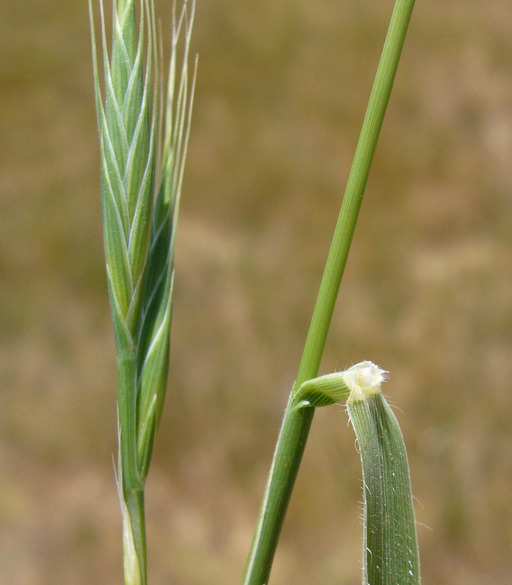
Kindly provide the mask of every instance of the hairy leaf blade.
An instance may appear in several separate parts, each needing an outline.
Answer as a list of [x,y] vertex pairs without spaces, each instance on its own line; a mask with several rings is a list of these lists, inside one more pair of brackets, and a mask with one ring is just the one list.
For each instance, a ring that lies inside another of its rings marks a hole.
[[405,445],[397,419],[381,392],[360,400],[347,400],[348,412],[357,437],[363,472],[364,498],[363,584],[375,585],[420,585],[419,557],[410,476]]

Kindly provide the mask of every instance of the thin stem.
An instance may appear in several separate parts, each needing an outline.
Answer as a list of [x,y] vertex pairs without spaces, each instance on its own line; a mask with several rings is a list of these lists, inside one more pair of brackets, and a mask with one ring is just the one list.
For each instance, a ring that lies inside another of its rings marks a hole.
[[400,57],[414,5],[414,0],[397,0],[393,12],[355,154],[340,212],[327,260],[296,380],[284,417],[256,527],[242,585],[267,585],[278,539],[305,447],[315,408],[294,409],[294,394],[302,383],[317,376],[339,288],[344,271],[371,165],[393,85]]
[[293,409],[293,393],[287,406],[268,478],[246,567],[243,585],[265,585],[268,580],[276,548],[287,507],[298,471],[311,424],[314,408]]
[[124,567],[124,585],[147,585],[147,553],[145,523],[144,488],[136,489],[124,490],[122,503],[123,517],[123,545]]
[[118,358],[118,402],[120,473],[118,489],[122,504],[124,529],[123,536],[125,585],[146,585],[146,572],[147,558],[144,501],[144,481],[140,473],[137,460],[136,427],[136,355],[134,351],[130,355]]

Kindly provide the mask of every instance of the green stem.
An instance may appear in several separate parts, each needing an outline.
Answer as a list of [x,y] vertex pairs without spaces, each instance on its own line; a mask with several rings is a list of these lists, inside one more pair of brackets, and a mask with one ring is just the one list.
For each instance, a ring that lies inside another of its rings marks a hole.
[[327,260],[296,380],[287,408],[278,440],[244,576],[243,585],[267,585],[278,539],[305,447],[314,412],[313,408],[294,409],[294,395],[302,383],[317,376],[340,284],[346,264],[355,227],[380,132],[389,100],[400,57],[414,5],[414,0],[397,0],[392,16],[348,180],[345,194]]
[[136,377],[137,361],[135,351],[131,351],[127,356],[118,356],[118,381],[119,457],[120,482],[119,489],[123,510],[124,535],[123,539],[125,574],[125,585],[146,585],[146,571],[147,559],[145,525],[144,492],[144,482],[139,470],[137,454],[136,431]]
[[243,581],[243,585],[262,585],[267,584],[273,559],[287,507],[298,471],[312,420],[313,408],[292,408],[293,396],[291,395],[284,417],[259,514]]
[[124,581],[125,585],[147,585],[147,555],[145,525],[144,488],[143,488],[124,490],[122,495],[123,517],[123,544],[124,566]]

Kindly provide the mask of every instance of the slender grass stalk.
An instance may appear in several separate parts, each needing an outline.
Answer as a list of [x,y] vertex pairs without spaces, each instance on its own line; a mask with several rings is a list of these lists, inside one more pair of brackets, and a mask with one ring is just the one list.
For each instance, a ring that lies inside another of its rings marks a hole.
[[294,408],[294,395],[304,382],[317,376],[336,300],[347,259],[378,139],[389,100],[414,5],[414,0],[396,0],[355,154],[340,212],[327,260],[297,376],[284,416],[254,534],[243,580],[243,585],[267,585],[279,536],[300,464],[313,418],[314,408]]
[[[110,53],[107,40],[103,0],[99,0],[101,27],[103,85],[100,79],[92,0],[89,0],[97,113],[101,156],[101,186],[106,268],[117,356],[119,459],[117,477],[123,518],[125,585],[145,585],[147,581],[144,491],[155,436],[162,410],[167,384],[176,226],[189,132],[195,74],[189,83],[189,49],[194,7],[193,1],[188,14],[186,2],[178,19],[174,13],[167,95],[163,100],[162,76],[159,66],[159,40],[156,30],[153,0],[113,0],[113,20]],[[178,50],[180,43],[182,55],[178,64]]]

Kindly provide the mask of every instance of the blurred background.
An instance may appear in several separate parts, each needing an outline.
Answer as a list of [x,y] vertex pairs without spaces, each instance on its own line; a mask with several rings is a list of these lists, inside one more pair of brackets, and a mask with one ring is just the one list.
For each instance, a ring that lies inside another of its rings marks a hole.
[[[179,230],[170,388],[147,489],[150,584],[218,585],[240,581],[280,421],[296,370],[393,2],[345,2],[329,0],[198,0],[193,46],[200,59],[195,108]],[[512,6],[508,0],[418,1],[367,190],[321,370],[323,374],[368,358],[391,372],[384,390],[396,408],[409,449],[425,584],[504,585],[512,573],[512,172]],[[112,461],[116,453],[116,389],[113,342],[104,273],[99,193],[99,163],[86,0],[6,0],[0,4],[0,381],[0,582],[15,585],[84,584],[109,585],[122,582],[120,517]],[[342,406],[317,411],[270,582],[285,585],[346,585],[360,582],[362,496],[359,460]],[[157,1],[165,32],[169,29],[170,1]]]

